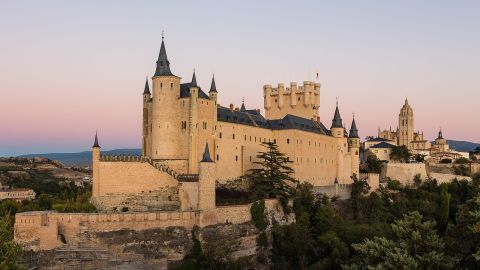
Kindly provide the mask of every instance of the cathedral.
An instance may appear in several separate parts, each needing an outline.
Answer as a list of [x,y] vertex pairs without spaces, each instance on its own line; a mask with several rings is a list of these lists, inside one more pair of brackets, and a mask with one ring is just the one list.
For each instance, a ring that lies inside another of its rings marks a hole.
[[[293,176],[302,182],[308,182],[315,186],[328,186],[337,183],[351,183],[351,176],[359,173],[359,156],[360,140],[355,120],[352,119],[350,131],[346,130],[337,104],[330,128],[326,127],[320,120],[320,83],[309,81],[298,84],[292,81],[288,86],[281,83],[275,86],[263,85],[263,91],[265,115],[261,114],[259,109],[249,109],[243,102],[239,108],[233,105],[223,106],[217,103],[218,96],[225,90],[218,87],[213,76],[209,88],[202,88],[198,83],[194,72],[191,80],[186,82],[172,72],[171,64],[168,58],[163,37],[154,75],[150,83],[147,78],[143,92],[142,157],[106,156],[101,154],[97,136],[93,149],[93,189],[92,200],[97,206],[114,205],[129,197],[129,201],[145,205],[145,196],[154,195],[165,200],[165,208],[195,208],[204,196],[214,196],[215,182],[222,183],[241,178],[251,169],[256,168],[257,153],[266,149],[260,143],[265,142],[274,142],[289,159],[295,172]],[[207,172],[202,170],[202,163],[206,160],[213,164]],[[180,205],[174,202],[178,200]]]

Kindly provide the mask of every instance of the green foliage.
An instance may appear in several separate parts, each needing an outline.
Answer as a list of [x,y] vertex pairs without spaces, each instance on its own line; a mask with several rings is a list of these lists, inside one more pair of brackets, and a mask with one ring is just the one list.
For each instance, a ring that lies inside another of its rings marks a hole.
[[355,219],[357,218],[359,209],[359,202],[360,198],[368,193],[370,189],[370,187],[367,181],[366,180],[358,179],[356,175],[355,174],[351,177],[353,182],[351,186],[351,197],[350,199],[352,207],[352,211]]
[[224,250],[217,250],[211,247],[203,248],[200,241],[197,236],[198,232],[198,228],[194,228],[192,231],[192,237],[193,245],[189,253],[185,257],[182,262],[181,265],[174,269],[181,270],[237,270],[246,269],[251,264],[248,258],[240,258],[236,260],[231,259],[229,255],[224,253]]
[[461,158],[456,159],[454,163],[457,164],[469,164],[470,162],[467,158],[463,157],[459,157]]
[[390,158],[393,160],[401,162],[407,163],[410,161],[410,157],[413,155],[411,153],[406,146],[402,145],[403,146],[394,146],[390,154]]
[[265,202],[262,200],[252,203],[251,208],[250,206],[250,211],[254,225],[260,230],[262,231],[266,229],[267,227],[267,221],[265,213]]
[[367,169],[366,167],[366,172],[371,173],[380,173],[383,165],[383,162],[379,159],[378,159],[376,155],[372,154],[369,154],[366,161]]
[[470,175],[470,169],[466,165],[460,164],[461,165],[453,166],[453,170],[455,175],[468,176]]
[[448,185],[444,183],[444,184],[441,185],[440,202],[439,211],[437,221],[438,219],[438,229],[441,234],[445,234],[449,220],[450,204],[451,196],[448,192]]
[[425,160],[425,155],[420,154],[416,154],[414,157],[415,161],[418,162],[424,162]]
[[285,154],[280,152],[277,145],[273,142],[262,142],[262,146],[266,148],[266,152],[259,152],[257,156],[258,161],[253,163],[260,165],[260,168],[252,169],[248,171],[247,178],[251,179],[253,186],[253,192],[260,198],[289,198],[295,194],[295,188],[298,182],[298,181],[291,176],[294,172],[292,168],[287,165],[292,163]]
[[443,164],[448,164],[452,163],[452,160],[450,159],[444,159],[440,160],[440,163]]
[[396,241],[380,237],[365,240],[363,243],[351,245],[358,254],[357,261],[344,269],[452,269],[457,261],[456,259],[444,254],[444,243],[435,230],[435,222],[429,221],[423,222],[421,214],[415,211],[403,216],[403,219],[397,220],[392,225],[392,229],[396,236]]
[[0,217],[0,269],[19,269],[16,262],[17,256],[21,253],[21,249],[17,244],[13,242],[13,228],[14,220],[13,216],[7,214]]

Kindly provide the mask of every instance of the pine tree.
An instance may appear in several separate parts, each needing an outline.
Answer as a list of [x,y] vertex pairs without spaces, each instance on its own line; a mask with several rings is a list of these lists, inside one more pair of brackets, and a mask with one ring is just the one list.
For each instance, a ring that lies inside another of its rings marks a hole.
[[296,188],[298,181],[291,176],[295,172],[288,164],[292,163],[284,153],[280,152],[276,143],[272,142],[262,142],[262,146],[266,147],[266,151],[257,153],[257,159],[260,160],[253,163],[261,166],[259,168],[252,169],[248,171],[247,176],[252,182],[253,186],[253,190],[260,198],[277,198],[284,199],[292,197],[295,193]]

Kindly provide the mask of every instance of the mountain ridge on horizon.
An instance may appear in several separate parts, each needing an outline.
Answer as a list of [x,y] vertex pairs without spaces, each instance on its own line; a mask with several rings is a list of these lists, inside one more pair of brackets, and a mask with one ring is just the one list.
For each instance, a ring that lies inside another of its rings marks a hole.
[[[91,165],[91,149],[90,151],[86,151],[67,153],[50,153],[28,154],[20,155],[16,157],[25,157],[29,158],[36,157],[43,157],[48,158],[52,160],[57,160],[66,165]],[[451,148],[457,151],[466,152],[473,151],[476,147],[480,147],[480,143],[476,143],[467,141],[447,140]],[[110,150],[102,151],[102,154],[111,155],[141,155],[141,148],[121,148],[119,149],[114,149]]]

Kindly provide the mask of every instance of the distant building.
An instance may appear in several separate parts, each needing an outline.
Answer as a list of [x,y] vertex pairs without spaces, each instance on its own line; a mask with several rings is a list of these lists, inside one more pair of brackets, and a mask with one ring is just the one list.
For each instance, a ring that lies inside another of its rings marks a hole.
[[8,188],[0,187],[0,200],[11,199],[19,202],[25,200],[31,200],[35,199],[36,194],[35,193],[32,189],[22,188],[11,188],[13,189]]
[[381,142],[372,146],[367,150],[369,154],[374,154],[379,159],[385,161],[390,161],[390,155],[392,151],[392,150],[395,146],[396,145],[383,141],[385,142]]

